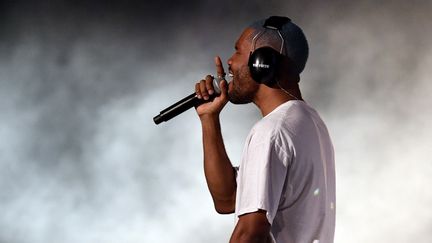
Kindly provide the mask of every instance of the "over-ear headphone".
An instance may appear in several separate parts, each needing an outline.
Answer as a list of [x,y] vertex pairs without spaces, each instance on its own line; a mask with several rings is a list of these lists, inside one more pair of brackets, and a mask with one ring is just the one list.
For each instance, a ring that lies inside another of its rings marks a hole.
[[[252,44],[253,49],[252,49],[249,57],[248,64],[250,70],[251,76],[256,82],[268,85],[272,85],[275,80],[276,73],[284,48],[284,40],[280,32],[283,25],[291,21],[292,20],[286,17],[276,16],[270,16],[265,22],[263,26],[265,30],[260,32],[253,37]],[[281,40],[281,44],[280,51],[278,52],[272,48],[267,46],[259,48],[255,50],[256,42],[262,34],[263,34],[268,30],[276,30]]]

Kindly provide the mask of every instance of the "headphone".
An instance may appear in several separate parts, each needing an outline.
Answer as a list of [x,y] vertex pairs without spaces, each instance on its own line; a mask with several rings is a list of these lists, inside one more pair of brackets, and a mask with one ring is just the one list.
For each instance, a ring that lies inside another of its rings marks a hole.
[[[253,37],[253,48],[250,53],[248,64],[250,70],[251,76],[257,83],[264,84],[270,86],[275,82],[276,71],[281,59],[284,48],[284,40],[282,36],[280,31],[283,25],[292,21],[287,17],[276,16],[272,16],[265,20],[264,26],[265,30],[260,32]],[[272,48],[267,46],[259,48],[255,50],[256,41],[258,40],[261,35],[265,33],[268,29],[277,31],[279,36],[281,40],[281,44],[280,51],[278,52]]]

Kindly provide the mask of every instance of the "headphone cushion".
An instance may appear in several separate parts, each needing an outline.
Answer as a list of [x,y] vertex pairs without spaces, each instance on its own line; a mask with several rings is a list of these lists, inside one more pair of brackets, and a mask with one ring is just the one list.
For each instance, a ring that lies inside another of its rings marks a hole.
[[275,50],[270,47],[262,47],[257,49],[251,53],[248,61],[248,65],[250,70],[251,76],[256,82],[261,83],[268,85],[271,85],[275,80],[276,71],[278,62],[281,55]]

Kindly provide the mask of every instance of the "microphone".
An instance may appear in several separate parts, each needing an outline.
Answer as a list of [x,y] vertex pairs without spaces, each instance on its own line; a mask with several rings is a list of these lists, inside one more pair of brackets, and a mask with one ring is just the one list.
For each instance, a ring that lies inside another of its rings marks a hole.
[[219,86],[219,82],[224,79],[219,77],[213,79],[213,87],[215,92],[208,100],[200,99],[197,98],[196,93],[193,93],[174,104],[165,109],[160,112],[160,114],[154,117],[153,120],[156,125],[169,120],[189,109],[195,106],[198,106],[204,103],[206,103],[212,101],[215,97],[219,96],[221,91]]

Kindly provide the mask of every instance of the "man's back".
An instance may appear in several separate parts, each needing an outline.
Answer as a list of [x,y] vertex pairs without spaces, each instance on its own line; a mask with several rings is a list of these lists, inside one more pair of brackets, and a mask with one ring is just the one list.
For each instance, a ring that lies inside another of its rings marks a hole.
[[335,175],[333,147],[326,127],[316,111],[303,101],[293,100],[280,105],[255,125],[247,138],[238,174],[237,181],[236,215],[238,216],[261,209],[267,211],[267,218],[271,225],[271,232],[277,243],[281,242],[288,243],[326,243],[333,242],[335,222]]

